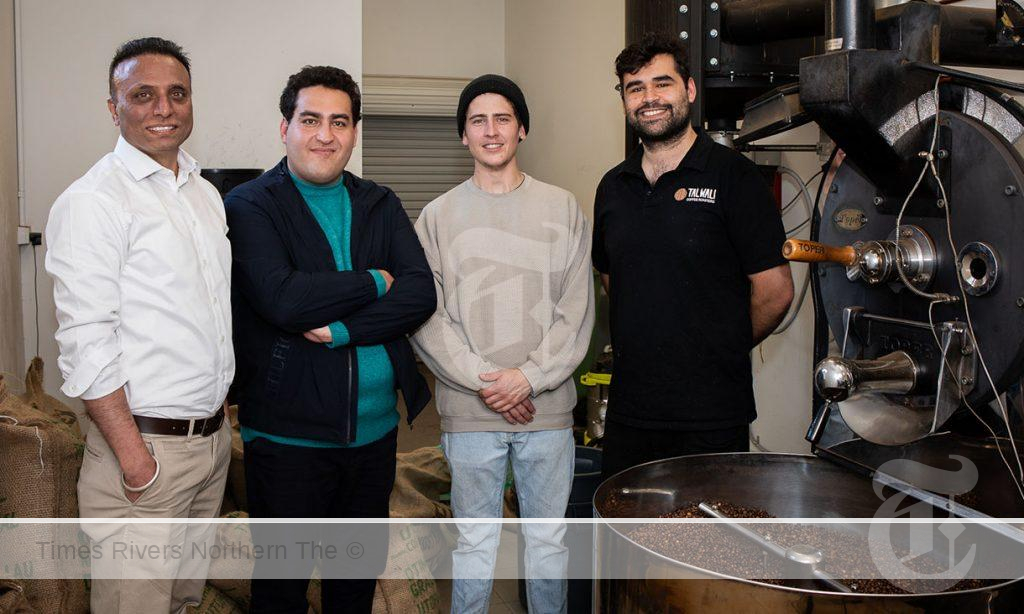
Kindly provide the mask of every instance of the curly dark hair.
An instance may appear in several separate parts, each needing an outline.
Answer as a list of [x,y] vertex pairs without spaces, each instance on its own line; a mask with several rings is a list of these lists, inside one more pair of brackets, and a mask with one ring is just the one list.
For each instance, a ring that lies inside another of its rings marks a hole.
[[690,72],[687,66],[687,54],[686,49],[677,39],[663,34],[648,32],[640,39],[627,46],[615,59],[615,71],[619,81],[618,89],[622,95],[623,76],[628,73],[635,73],[648,64],[658,55],[668,54],[674,57],[676,70],[683,79],[684,83],[690,78]]
[[157,37],[144,37],[125,42],[117,49],[110,63],[108,73],[108,85],[111,98],[115,95],[114,73],[117,67],[125,61],[143,55],[150,54],[170,56],[180,62],[185,68],[187,73],[191,76],[190,61],[181,46],[172,41]]
[[295,112],[297,96],[300,90],[309,87],[320,86],[345,92],[350,97],[353,115],[352,122],[357,123],[361,118],[361,94],[358,86],[351,76],[344,70],[330,66],[312,66],[306,65],[298,72],[290,76],[280,98],[279,107],[284,118],[290,122]]

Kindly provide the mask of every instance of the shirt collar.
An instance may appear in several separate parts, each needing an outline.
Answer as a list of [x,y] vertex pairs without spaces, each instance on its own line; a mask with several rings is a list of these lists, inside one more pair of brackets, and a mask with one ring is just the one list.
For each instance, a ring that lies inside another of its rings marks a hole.
[[[689,150],[677,166],[676,171],[687,168],[699,171],[705,170],[710,153],[714,143],[702,128],[695,128],[697,137]],[[642,178],[646,178],[642,167],[643,147],[639,145],[624,162],[620,172],[634,175]]]
[[[125,140],[120,135],[113,151],[125,165],[129,172],[136,181],[140,181],[162,170],[168,170],[148,155],[138,149]],[[177,159],[179,171],[178,176],[178,184],[185,182],[191,174],[200,172],[200,168],[197,161],[184,150],[179,148]]]

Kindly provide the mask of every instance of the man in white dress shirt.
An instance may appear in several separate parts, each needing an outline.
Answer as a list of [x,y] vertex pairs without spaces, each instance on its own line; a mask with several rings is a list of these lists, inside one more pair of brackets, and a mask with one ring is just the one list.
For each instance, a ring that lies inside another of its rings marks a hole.
[[[62,392],[81,399],[96,428],[89,430],[78,489],[81,516],[111,518],[216,518],[225,488],[230,452],[230,428],[224,419],[225,398],[234,373],[230,301],[230,252],[222,203],[216,189],[201,177],[197,162],[179,147],[191,133],[193,120],[189,61],[178,44],[158,38],[142,38],[121,45],[110,64],[110,113],[121,134],[115,147],[55,201],[46,230],[46,269],[53,279],[58,323],[59,367],[65,379]],[[210,536],[201,526],[118,524],[82,526],[105,549],[103,558],[94,557],[91,605],[94,612],[184,611],[185,605],[200,603],[206,568],[189,561],[187,544]],[[117,544],[141,543],[167,546],[161,555],[139,560],[116,555]]]

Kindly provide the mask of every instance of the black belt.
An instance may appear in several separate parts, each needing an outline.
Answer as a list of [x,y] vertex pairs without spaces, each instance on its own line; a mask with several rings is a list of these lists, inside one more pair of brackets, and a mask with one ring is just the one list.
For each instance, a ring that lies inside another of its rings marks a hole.
[[218,431],[222,424],[224,417],[223,406],[214,416],[204,419],[171,419],[142,416],[132,416],[140,432],[150,434],[187,436],[191,434],[206,437]]

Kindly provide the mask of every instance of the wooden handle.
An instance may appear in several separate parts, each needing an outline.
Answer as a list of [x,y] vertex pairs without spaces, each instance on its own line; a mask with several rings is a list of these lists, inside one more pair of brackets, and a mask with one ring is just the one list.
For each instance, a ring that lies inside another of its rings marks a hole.
[[793,239],[789,239],[784,243],[782,251],[783,255],[787,260],[799,262],[833,262],[848,266],[854,265],[858,258],[856,251],[852,246],[835,247],[812,241]]

